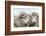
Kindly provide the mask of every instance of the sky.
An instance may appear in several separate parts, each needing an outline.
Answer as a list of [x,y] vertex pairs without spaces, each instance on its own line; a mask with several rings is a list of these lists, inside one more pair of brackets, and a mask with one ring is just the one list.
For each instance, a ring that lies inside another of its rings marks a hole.
[[24,12],[32,14],[30,13],[34,12],[38,12],[37,13],[41,10],[38,8],[14,8],[13,12],[15,13],[13,13],[15,17],[17,15],[21,12]]

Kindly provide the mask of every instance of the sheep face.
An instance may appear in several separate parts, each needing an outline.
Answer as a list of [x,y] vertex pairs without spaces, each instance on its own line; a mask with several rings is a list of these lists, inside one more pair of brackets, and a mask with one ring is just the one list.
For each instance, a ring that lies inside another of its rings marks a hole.
[[29,26],[30,23],[32,23],[32,19],[29,15],[25,14],[19,14],[21,15],[17,15],[19,16],[15,18],[17,19],[13,19],[16,20],[14,22],[18,27],[23,26]]
[[31,17],[32,15],[32,23],[36,23],[34,24],[38,23],[39,19],[39,15],[36,13],[32,13]]

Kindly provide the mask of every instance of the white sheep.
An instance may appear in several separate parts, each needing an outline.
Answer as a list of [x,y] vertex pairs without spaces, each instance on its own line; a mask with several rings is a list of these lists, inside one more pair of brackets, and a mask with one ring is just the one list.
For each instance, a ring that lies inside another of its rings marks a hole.
[[14,23],[15,25],[13,26],[20,27],[24,27],[36,25],[33,23],[37,23],[38,21],[38,16],[37,18],[38,14],[36,13],[32,13],[32,15],[30,14],[24,13],[26,12],[22,12],[16,16],[14,16]]
[[30,15],[27,15],[24,11],[22,14],[21,12],[18,16],[14,17],[14,24],[19,27],[20,27],[23,26],[21,27],[25,26],[29,26],[29,23],[32,23],[31,17],[28,16]]

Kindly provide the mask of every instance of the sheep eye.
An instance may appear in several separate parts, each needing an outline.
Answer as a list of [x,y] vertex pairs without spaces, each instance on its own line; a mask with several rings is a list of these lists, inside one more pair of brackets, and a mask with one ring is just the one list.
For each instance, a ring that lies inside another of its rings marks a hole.
[[22,18],[21,16],[20,18]]
[[37,17],[39,17],[38,15]]
[[30,17],[31,17],[31,16],[30,15]]
[[25,17],[24,16],[20,16],[21,19]]

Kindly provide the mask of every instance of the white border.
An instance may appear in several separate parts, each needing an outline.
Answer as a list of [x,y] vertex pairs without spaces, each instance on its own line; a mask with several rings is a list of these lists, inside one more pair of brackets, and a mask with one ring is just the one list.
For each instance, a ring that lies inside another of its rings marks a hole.
[[[22,6],[18,5],[11,5],[11,31],[22,31],[33,30],[42,30],[42,7],[40,6],[24,6],[20,5]],[[13,12],[13,8],[39,8],[40,9],[39,14],[39,27],[23,27],[19,28],[18,26],[18,28],[14,28],[14,19]]]

